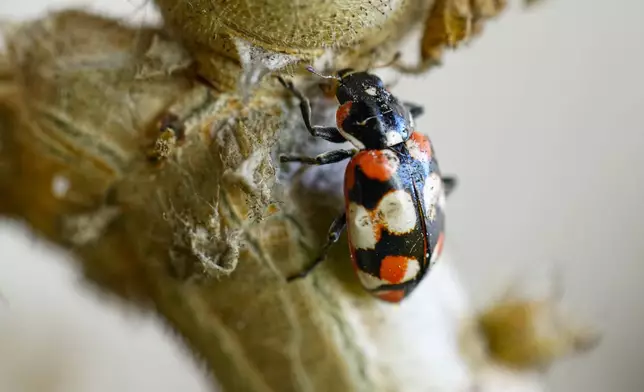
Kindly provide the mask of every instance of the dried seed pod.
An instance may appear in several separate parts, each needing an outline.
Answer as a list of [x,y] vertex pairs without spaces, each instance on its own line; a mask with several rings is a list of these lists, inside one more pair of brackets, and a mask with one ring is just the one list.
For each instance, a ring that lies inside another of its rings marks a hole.
[[389,63],[400,51],[405,41],[413,31],[419,27],[436,0],[406,0],[402,6],[383,23],[381,28],[371,32],[348,46],[334,48],[328,61],[333,69],[351,68],[360,69],[370,69],[380,64]]
[[242,1],[224,1],[212,0],[182,1],[155,0],[168,27],[176,34],[195,57],[199,74],[221,91],[233,91],[241,87],[246,94],[264,75],[300,61],[311,63],[324,54],[328,54],[334,68],[350,66],[364,68],[376,61],[390,57],[406,34],[420,21],[419,16],[433,0],[368,0],[334,1],[316,0],[298,3],[294,9],[292,2],[279,0],[268,3],[260,0]]
[[244,39],[267,50],[292,54],[300,52],[317,52],[321,49],[348,45],[380,28],[384,23],[404,5],[404,0],[312,0],[296,3],[281,0],[268,2],[263,0],[199,0],[193,1],[155,0],[166,23],[174,29],[184,40],[208,44],[219,39],[222,35]]

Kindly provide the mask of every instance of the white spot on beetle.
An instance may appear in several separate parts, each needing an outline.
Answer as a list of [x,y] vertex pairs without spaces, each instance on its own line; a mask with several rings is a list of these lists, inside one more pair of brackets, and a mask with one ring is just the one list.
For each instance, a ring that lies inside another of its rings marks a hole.
[[379,287],[390,283],[370,274],[360,270],[357,270],[357,275],[360,281],[364,288],[371,290]]
[[390,233],[399,235],[407,233],[413,230],[416,225],[417,216],[412,197],[409,193],[403,190],[397,190],[388,193],[382,198],[377,208],[379,218]]
[[420,270],[420,265],[418,261],[414,258],[410,258],[408,259],[407,268],[405,274],[401,281],[401,282],[405,282],[414,279],[418,274]]
[[434,219],[436,214],[435,213],[436,203],[438,202],[440,194],[443,193],[442,182],[439,175],[434,172],[429,175],[424,185],[423,189],[425,209],[428,216],[430,220]]
[[433,206],[432,204],[427,213],[427,215],[430,221],[434,221],[436,219],[437,209],[435,203]]
[[396,153],[388,149],[384,149],[386,150],[380,150],[382,154],[387,160],[384,164],[385,165],[387,170],[392,173],[396,173],[400,165],[400,160]]
[[348,221],[350,237],[350,241],[353,247],[357,249],[374,249],[378,239],[376,235],[376,228],[368,210],[362,206],[356,203],[350,203],[348,214]]
[[371,96],[376,96],[377,92],[376,88],[372,86],[370,87],[369,87],[364,90],[366,94],[370,95]]
[[425,154],[422,153],[418,144],[415,140],[409,138],[406,142],[406,146],[410,154],[414,159],[419,161],[426,160]]
[[408,150],[410,154],[415,160],[423,162],[427,162],[428,161],[428,157],[426,153],[421,150],[419,145],[415,140],[410,138],[406,141],[406,145]]
[[444,211],[446,203],[446,195],[444,191],[442,189],[437,202],[437,206],[443,211]]
[[392,146],[403,142],[402,134],[401,136],[400,132],[394,131],[390,131],[386,133],[386,142],[388,146]]

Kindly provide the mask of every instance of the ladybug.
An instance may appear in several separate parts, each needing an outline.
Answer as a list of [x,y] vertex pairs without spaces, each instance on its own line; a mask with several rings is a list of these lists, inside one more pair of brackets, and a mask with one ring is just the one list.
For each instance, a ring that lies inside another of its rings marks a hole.
[[282,155],[280,161],[319,165],[334,163],[351,158],[345,170],[344,187],[345,212],[334,220],[329,230],[328,239],[317,258],[302,272],[288,277],[287,281],[303,278],[325,259],[329,249],[339,238],[342,232],[347,229],[349,246],[354,268],[363,287],[374,296],[384,301],[395,303],[400,302],[411,293],[439,258],[444,240],[445,217],[444,212],[445,198],[456,185],[456,178],[442,178],[430,139],[415,130],[414,120],[424,112],[422,107],[401,101],[389,92],[380,78],[374,74],[347,69],[340,70],[336,75],[320,75],[311,67],[307,67],[308,71],[327,79],[333,79],[335,96],[340,104],[336,113],[336,128],[311,125],[311,110],[309,100],[289,82],[279,77],[280,82],[298,98],[304,122],[311,135],[336,143],[350,142],[357,149],[338,149],[313,157]]

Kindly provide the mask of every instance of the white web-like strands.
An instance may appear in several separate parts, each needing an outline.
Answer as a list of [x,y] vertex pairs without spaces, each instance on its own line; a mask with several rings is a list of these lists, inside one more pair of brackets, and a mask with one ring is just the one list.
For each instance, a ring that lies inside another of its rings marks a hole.
[[291,55],[273,52],[254,45],[245,40],[235,37],[234,41],[242,64],[243,70],[239,83],[240,90],[244,96],[248,95],[253,86],[257,84],[262,78],[270,72],[280,69],[299,60],[299,57]]

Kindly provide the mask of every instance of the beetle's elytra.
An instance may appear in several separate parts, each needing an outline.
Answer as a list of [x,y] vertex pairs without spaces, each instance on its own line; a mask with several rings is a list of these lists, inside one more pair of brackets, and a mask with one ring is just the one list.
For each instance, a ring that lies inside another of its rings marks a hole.
[[345,212],[334,221],[329,230],[329,237],[318,258],[300,273],[289,277],[289,281],[305,276],[324,260],[331,245],[337,241],[343,230],[347,228],[351,257],[358,277],[364,288],[379,299],[389,302],[400,302],[410,294],[439,258],[444,240],[445,217],[444,212],[445,198],[455,185],[455,178],[442,178],[430,139],[415,130],[414,119],[424,112],[420,106],[402,102],[389,92],[380,78],[374,74],[345,69],[333,76],[319,76],[334,80],[336,97],[340,105],[336,113],[336,128],[311,125],[311,111],[308,99],[289,82],[280,79],[283,85],[298,97],[305,125],[312,135],[336,143],[351,142],[357,149],[331,151],[314,157],[280,156],[281,162],[299,162],[316,165],[328,164],[351,158],[346,168],[344,186]]

